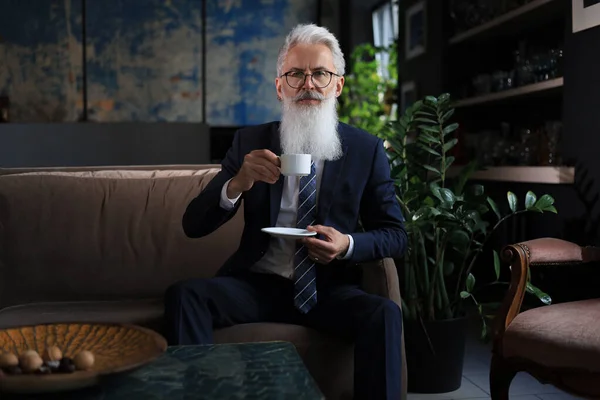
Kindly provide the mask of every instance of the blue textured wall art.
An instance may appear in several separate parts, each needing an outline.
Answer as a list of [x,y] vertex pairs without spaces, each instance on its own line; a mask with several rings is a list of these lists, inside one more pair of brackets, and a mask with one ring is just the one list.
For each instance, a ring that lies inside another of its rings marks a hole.
[[207,122],[214,126],[238,126],[263,123],[280,118],[280,108],[275,92],[276,62],[279,49],[285,37],[295,24],[316,22],[318,6],[316,0],[215,0],[207,2],[207,69],[206,73],[207,107]]
[[[317,0],[85,0],[86,4],[88,113],[91,121],[172,121],[201,122],[203,113],[203,92],[206,96],[206,122],[214,126],[236,126],[261,123],[279,118],[280,111],[274,87],[277,54],[285,36],[294,25],[301,22],[316,22]],[[76,121],[82,114],[82,19],[81,0],[3,0],[0,16],[0,95],[9,95],[11,103],[11,120],[15,122]],[[203,1],[207,5],[206,38],[206,87],[203,89],[202,14]]]
[[88,103],[90,119],[102,121],[177,121],[202,122],[202,2],[197,0],[87,0],[87,61]]
[[0,95],[9,95],[11,103],[10,116],[13,122],[39,122],[76,121],[82,108],[81,82],[82,76],[81,37],[81,2],[77,0],[2,0],[0,16]]

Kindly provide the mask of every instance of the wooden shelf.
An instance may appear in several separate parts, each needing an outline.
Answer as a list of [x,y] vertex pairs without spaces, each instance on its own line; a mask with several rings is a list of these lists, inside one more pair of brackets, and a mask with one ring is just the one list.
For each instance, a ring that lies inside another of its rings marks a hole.
[[[472,180],[499,181],[510,182],[533,183],[556,184],[570,184],[574,183],[575,168],[561,166],[557,167],[545,166],[504,166],[500,167],[490,167],[485,170],[476,171],[472,176]],[[456,176],[462,167],[456,167],[451,167],[448,172],[448,177]]]
[[[483,24],[460,33],[452,37],[449,41],[450,44],[456,44],[487,32],[511,22],[512,25],[516,20],[520,20],[524,17],[528,17],[531,11],[539,9],[544,6],[549,5],[556,5],[550,3],[561,3],[563,0],[534,0],[527,4],[506,13],[498,17]],[[518,21],[527,23],[530,21]],[[549,15],[553,15],[553,13],[549,13]],[[536,18],[537,21],[541,20]]]
[[459,100],[454,103],[454,107],[462,107],[488,103],[507,99],[519,96],[524,96],[554,89],[560,88],[564,85],[564,81],[563,77],[553,79],[502,91]]

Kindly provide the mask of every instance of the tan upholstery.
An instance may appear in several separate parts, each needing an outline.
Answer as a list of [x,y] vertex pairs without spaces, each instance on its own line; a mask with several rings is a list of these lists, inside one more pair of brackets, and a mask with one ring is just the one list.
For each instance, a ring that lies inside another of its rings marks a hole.
[[[170,284],[185,278],[212,276],[238,246],[243,226],[243,209],[231,220],[211,235],[200,239],[188,239],[182,231],[181,219],[186,206],[206,185],[218,171],[217,165],[175,166],[94,167],[0,170],[0,327],[37,323],[67,321],[110,321],[135,323],[162,331],[163,293]],[[274,340],[284,340],[293,342],[324,393],[329,399],[352,398],[352,344],[300,326],[277,324],[248,324],[215,331],[217,342],[240,342]],[[401,303],[395,266],[391,260],[375,260],[374,264],[365,269],[364,286],[368,290]]]
[[519,314],[512,322],[505,333],[503,341],[503,357],[522,357],[548,367],[571,368],[583,368],[592,371],[600,372],[600,299],[588,300],[564,303],[532,309]]

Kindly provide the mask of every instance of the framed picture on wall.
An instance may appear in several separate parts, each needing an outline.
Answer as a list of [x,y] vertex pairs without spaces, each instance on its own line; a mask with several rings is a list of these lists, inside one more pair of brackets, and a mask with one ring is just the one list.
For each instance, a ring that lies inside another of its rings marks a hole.
[[405,59],[411,59],[425,53],[427,42],[427,27],[426,4],[426,0],[421,0],[407,9],[405,13]]
[[400,110],[400,116],[404,115],[405,111],[409,107],[417,100],[416,85],[414,81],[410,81],[408,82],[404,82],[401,86]]
[[572,28],[573,32],[579,32],[600,25],[600,0],[572,0]]

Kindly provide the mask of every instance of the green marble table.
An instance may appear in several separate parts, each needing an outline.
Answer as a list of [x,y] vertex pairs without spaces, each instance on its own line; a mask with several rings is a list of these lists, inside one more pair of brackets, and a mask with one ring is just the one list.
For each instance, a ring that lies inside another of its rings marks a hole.
[[18,399],[30,398],[41,399],[116,400],[144,400],[165,399],[169,400],[216,399],[291,399],[302,400],[325,399],[322,395],[292,344],[285,342],[265,342],[261,343],[227,344],[204,346],[181,346],[169,347],[166,353],[151,364],[124,375],[108,379],[99,386],[74,392],[30,397],[12,396],[5,398]]

